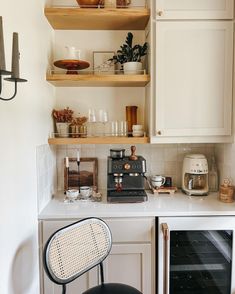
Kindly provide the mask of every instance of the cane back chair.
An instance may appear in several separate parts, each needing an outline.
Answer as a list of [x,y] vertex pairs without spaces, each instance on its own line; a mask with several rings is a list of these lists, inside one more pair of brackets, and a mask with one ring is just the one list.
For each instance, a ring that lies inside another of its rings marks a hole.
[[100,276],[101,284],[85,291],[83,294],[141,294],[141,292],[130,286],[119,283],[104,283],[103,264],[103,260],[107,257],[111,250],[112,242],[111,232],[107,224],[103,220],[92,217],[91,218],[87,218],[62,228],[52,234],[45,245],[43,255],[43,261],[44,269],[51,281],[62,286],[62,294],[66,294],[66,285],[96,266],[100,265]]

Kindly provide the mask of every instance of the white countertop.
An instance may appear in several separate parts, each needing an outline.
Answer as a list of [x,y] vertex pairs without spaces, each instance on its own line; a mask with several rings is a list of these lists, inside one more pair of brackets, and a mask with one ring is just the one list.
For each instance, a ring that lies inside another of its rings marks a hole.
[[106,199],[101,202],[83,201],[79,200],[74,203],[63,203],[64,196],[63,193],[58,193],[41,212],[38,217],[39,220],[54,219],[70,219],[93,216],[96,217],[142,217],[165,216],[203,216],[207,215],[212,216],[225,215],[223,216],[235,215],[235,203],[223,203],[218,200],[218,193],[211,193],[207,196],[188,196],[180,192],[178,192],[173,195],[164,194],[160,195],[153,195],[148,193],[148,201],[141,203],[107,203]]

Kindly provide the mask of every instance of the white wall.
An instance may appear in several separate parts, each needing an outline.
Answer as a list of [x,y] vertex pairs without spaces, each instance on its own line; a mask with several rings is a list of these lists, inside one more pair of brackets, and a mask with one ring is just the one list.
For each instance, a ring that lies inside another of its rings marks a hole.
[[[37,245],[37,203],[36,170],[36,146],[47,143],[48,135],[52,129],[50,114],[54,105],[53,88],[45,81],[45,77],[53,34],[43,14],[44,0],[23,0],[19,1],[11,0],[0,0],[0,15],[3,16],[7,67],[10,68],[12,34],[13,30],[19,33],[19,39],[21,55],[20,65],[22,77],[28,79],[27,83],[20,84],[17,96],[14,100],[7,102],[0,101],[0,123],[1,127],[0,138],[0,245],[0,294],[35,294],[39,293]],[[13,84],[4,82],[4,96],[10,94]]]

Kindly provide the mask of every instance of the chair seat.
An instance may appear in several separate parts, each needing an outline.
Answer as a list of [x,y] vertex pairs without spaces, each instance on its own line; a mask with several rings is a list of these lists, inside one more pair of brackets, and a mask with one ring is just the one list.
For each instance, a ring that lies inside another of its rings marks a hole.
[[106,283],[108,284],[99,285],[92,288],[82,293],[85,294],[142,294],[140,291],[128,285],[117,283]]

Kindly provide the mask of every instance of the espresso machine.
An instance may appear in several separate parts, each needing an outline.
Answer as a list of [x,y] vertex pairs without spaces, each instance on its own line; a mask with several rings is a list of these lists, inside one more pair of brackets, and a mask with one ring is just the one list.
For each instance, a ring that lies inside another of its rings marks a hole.
[[125,156],[125,149],[110,149],[110,155],[107,162],[107,201],[110,202],[115,202],[130,203],[143,202],[147,200],[147,195],[144,189],[145,180],[146,164],[146,160],[141,156],[136,156],[135,153],[136,149],[135,146],[131,146],[131,156]]
[[206,157],[202,154],[190,154],[185,156],[183,163],[182,182],[182,189],[187,195],[198,196],[208,195],[209,190],[208,179],[208,163]]

